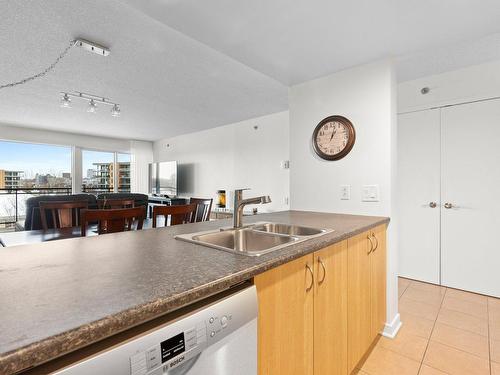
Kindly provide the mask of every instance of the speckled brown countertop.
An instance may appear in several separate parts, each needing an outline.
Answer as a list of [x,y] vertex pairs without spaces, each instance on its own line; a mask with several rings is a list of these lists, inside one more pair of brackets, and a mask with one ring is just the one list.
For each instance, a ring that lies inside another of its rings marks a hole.
[[359,233],[377,225],[388,222],[388,218],[293,211],[245,217],[244,222],[269,221],[335,229],[335,231],[259,257],[247,257],[204,247],[174,239],[174,235],[213,229],[232,224],[226,220],[84,238],[78,238],[0,249],[0,374],[10,374],[47,361],[105,338],[222,290],[274,267]]

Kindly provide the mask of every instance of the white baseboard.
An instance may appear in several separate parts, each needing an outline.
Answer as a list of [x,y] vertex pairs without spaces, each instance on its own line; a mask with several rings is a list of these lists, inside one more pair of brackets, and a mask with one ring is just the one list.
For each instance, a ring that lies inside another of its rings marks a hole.
[[400,315],[398,312],[390,324],[386,323],[384,329],[382,333],[383,336],[391,339],[395,338],[402,325],[402,323],[400,319]]

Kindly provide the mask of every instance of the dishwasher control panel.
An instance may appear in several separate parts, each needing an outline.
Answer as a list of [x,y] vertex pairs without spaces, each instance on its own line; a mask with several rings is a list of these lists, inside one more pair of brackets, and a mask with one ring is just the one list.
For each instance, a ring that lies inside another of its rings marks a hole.
[[218,315],[213,314],[205,321],[199,322],[196,326],[169,337],[145,351],[136,354],[130,357],[131,375],[159,375],[184,363],[200,354],[205,348],[230,333],[231,329],[228,329],[233,319],[231,312],[226,314]]
[[207,326],[206,322],[199,322],[196,326],[176,334],[153,346],[145,351],[136,354],[130,357],[131,375],[153,375],[162,374],[168,370],[176,367],[194,357],[203,351],[207,345]]

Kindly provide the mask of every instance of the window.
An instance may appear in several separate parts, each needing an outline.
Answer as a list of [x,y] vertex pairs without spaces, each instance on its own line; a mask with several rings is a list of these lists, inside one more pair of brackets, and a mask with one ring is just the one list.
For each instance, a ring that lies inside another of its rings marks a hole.
[[82,191],[85,192],[97,194],[110,192],[114,192],[114,153],[108,152],[82,150]]
[[72,151],[70,147],[35,144],[15,142],[0,141],[0,229],[11,226],[16,222],[25,218],[25,201],[31,196],[43,194],[70,194],[72,185],[71,165],[72,157]]
[[95,194],[111,192],[130,192],[130,170],[131,158],[130,154],[108,152],[84,150],[82,152],[82,171],[83,175],[82,182],[82,191]]
[[131,170],[131,154],[117,153],[117,167],[118,173],[117,180],[118,178],[117,184],[117,188],[118,192],[131,192],[131,174],[130,176]]

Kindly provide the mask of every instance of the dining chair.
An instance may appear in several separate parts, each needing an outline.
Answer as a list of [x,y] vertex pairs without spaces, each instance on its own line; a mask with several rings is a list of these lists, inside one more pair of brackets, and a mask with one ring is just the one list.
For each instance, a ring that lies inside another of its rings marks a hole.
[[[57,229],[79,226],[80,215],[81,211],[88,208],[88,202],[80,201],[40,201],[39,203],[40,217],[43,230],[47,230],[52,228]],[[49,220],[52,224],[53,227],[49,228]]]
[[153,228],[157,228],[157,216],[165,216],[165,227],[168,223],[168,219],[170,216],[170,225],[176,225],[181,224],[190,223],[194,222],[197,206],[198,205],[194,203],[185,205],[165,206],[153,206]]
[[195,215],[195,222],[209,221],[210,217],[213,199],[197,198],[190,198],[190,203],[195,205],[196,203],[197,207]]
[[81,235],[86,236],[88,224],[98,222],[98,234],[103,234],[120,232],[133,230],[133,223],[136,222],[135,230],[142,230],[146,214],[146,210],[142,205],[141,207],[113,209],[85,209],[81,211]]
[[98,199],[97,201],[97,205],[99,209],[110,209],[129,208],[133,208],[135,207],[135,203],[134,199]]

